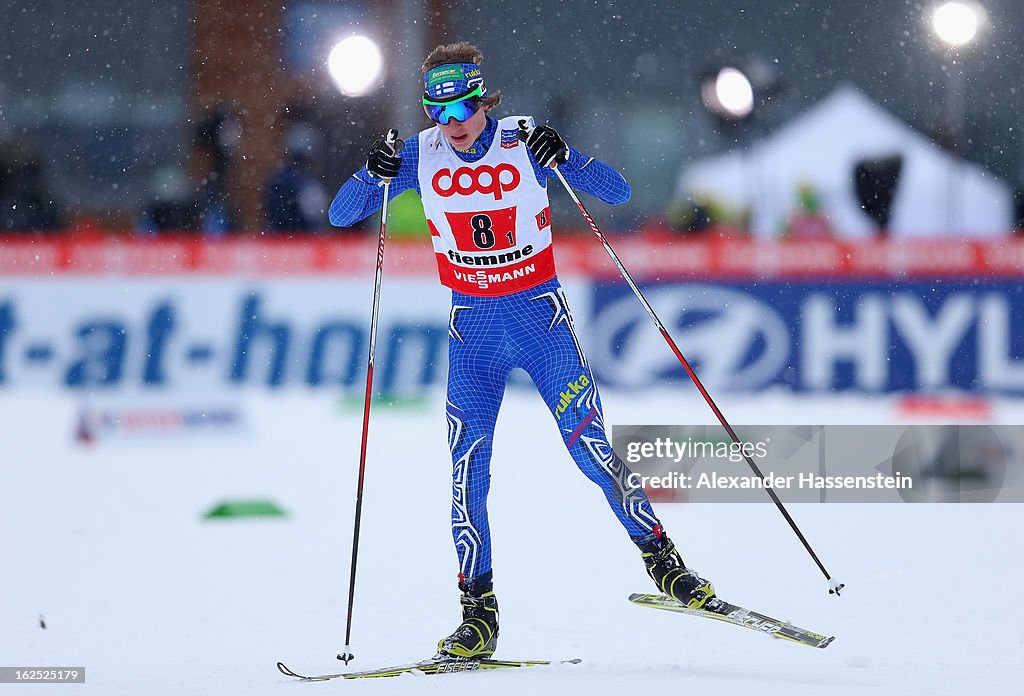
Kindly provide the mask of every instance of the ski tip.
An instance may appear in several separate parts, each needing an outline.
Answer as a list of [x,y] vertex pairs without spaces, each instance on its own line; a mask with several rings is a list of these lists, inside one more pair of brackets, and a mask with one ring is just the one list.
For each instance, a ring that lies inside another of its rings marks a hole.
[[302,675],[298,675],[289,668],[282,662],[278,661],[276,665],[279,671],[283,674],[290,677],[303,678]]

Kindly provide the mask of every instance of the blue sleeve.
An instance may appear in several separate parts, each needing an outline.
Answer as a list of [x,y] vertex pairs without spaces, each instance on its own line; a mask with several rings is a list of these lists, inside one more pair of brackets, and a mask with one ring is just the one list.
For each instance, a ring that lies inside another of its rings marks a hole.
[[[349,226],[367,217],[381,208],[383,201],[383,181],[370,176],[365,165],[341,186],[329,207],[329,219],[332,225],[340,227]],[[392,180],[389,189],[389,200],[411,188],[419,192],[418,173],[418,155],[419,137],[415,136],[407,141],[401,152],[402,160],[398,175]]]
[[[595,158],[587,156],[570,147],[568,160],[558,167],[568,183],[575,189],[590,194],[609,204],[623,204],[631,198],[631,187],[621,174],[611,166]],[[555,179],[556,175],[553,169],[548,167],[542,169],[530,154],[530,159],[539,182],[543,185],[546,179]]]

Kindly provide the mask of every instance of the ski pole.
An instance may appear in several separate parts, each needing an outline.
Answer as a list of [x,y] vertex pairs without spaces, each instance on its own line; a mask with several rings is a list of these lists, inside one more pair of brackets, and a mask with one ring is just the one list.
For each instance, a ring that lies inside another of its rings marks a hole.
[[[370,410],[371,404],[375,346],[379,310],[386,230],[386,226],[390,179],[383,179],[383,187],[384,191],[377,251],[375,280],[373,294],[369,341],[369,348],[363,410],[360,451],[353,532],[345,640],[344,648],[337,654],[337,658],[348,664],[354,657],[350,649],[350,640],[352,624],[361,519]],[[397,138],[397,131],[391,128],[384,139],[392,148],[396,155],[404,145],[403,141]]]
[[[594,221],[577,195],[558,168],[553,162],[551,166],[557,177],[572,199],[608,254],[621,275],[633,291],[655,324],[661,334],[723,427],[735,443],[741,444],[738,436],[698,377],[654,310],[626,269],[602,232]],[[804,547],[829,583],[829,594],[839,595],[845,585],[833,579],[771,486],[764,485],[765,489]],[[749,455],[743,453],[745,460],[756,476],[764,480],[764,475]],[[521,120],[519,138],[525,141],[530,131],[526,126],[525,120]]]

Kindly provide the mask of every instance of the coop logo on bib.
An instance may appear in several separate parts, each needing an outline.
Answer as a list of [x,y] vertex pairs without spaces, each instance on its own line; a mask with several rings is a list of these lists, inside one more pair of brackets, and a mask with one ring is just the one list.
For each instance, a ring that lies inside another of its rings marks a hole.
[[501,200],[504,193],[515,189],[520,185],[521,177],[517,168],[507,163],[502,163],[494,167],[485,164],[474,168],[468,167],[460,167],[453,172],[448,168],[439,169],[431,181],[433,189],[439,196],[447,198],[456,194],[465,195],[477,193],[494,195],[495,200]]

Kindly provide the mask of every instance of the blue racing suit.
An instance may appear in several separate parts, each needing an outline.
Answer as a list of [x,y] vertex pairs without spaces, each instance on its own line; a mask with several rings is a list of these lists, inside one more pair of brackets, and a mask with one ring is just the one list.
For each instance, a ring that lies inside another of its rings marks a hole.
[[[580,470],[601,488],[608,503],[633,542],[640,544],[661,536],[660,525],[642,488],[628,484],[629,470],[612,449],[608,439],[600,398],[589,364],[576,335],[565,295],[556,276],[527,289],[495,296],[470,295],[453,290],[449,330],[449,362],[446,411],[453,468],[452,532],[459,561],[461,579],[468,585],[489,584],[491,577],[491,547],[486,502],[489,486],[493,434],[508,375],[514,367],[528,373],[549,408],[569,452]],[[608,165],[570,148],[569,159],[559,168],[573,187],[613,204],[627,201],[631,190],[621,175]],[[329,210],[333,225],[346,226],[366,217],[381,207],[384,189],[363,168],[340,188]],[[390,185],[391,198],[412,187],[420,192],[418,139],[410,139],[403,148],[401,169]],[[488,116],[486,128],[470,151],[456,153],[467,164],[481,159],[496,136],[497,122]],[[555,176],[553,170],[539,167],[530,155],[537,182],[544,186],[547,179]]]

